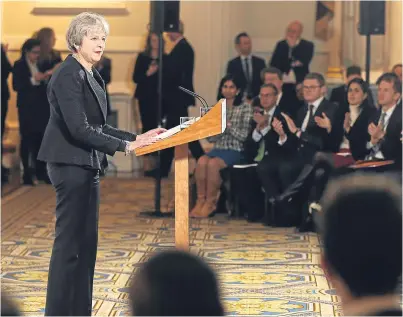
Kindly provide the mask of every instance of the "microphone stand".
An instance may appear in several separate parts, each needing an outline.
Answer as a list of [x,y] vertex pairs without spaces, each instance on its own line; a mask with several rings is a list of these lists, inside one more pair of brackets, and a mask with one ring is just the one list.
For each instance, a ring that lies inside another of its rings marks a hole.
[[[155,217],[160,218],[173,216],[173,212],[161,212],[161,151],[157,151],[157,156],[156,173],[155,182],[154,205],[154,210],[150,211],[140,212],[140,216]],[[157,116],[158,127],[163,127],[162,118],[162,98],[163,94],[162,89],[162,80],[163,76],[162,72],[163,68],[163,32],[158,32],[159,36],[159,42],[158,65],[158,84],[157,93],[158,97]]]

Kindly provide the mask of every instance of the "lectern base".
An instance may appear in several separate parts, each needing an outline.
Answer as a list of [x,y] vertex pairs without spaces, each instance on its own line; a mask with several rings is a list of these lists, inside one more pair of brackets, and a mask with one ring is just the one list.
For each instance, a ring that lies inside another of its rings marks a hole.
[[144,212],[140,212],[140,216],[144,217],[161,218],[169,218],[174,216],[174,212],[162,212],[150,211],[146,211]]

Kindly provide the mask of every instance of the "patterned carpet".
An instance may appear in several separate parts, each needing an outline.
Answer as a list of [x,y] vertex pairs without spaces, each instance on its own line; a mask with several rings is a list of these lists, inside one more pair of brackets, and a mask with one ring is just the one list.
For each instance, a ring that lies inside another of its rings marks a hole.
[[[191,220],[191,250],[205,258],[215,268],[219,276],[227,315],[340,316],[338,300],[328,283],[319,265],[320,249],[316,234],[296,234],[292,228],[282,229],[271,228],[258,224],[250,224],[242,220],[229,220],[224,214],[205,220]],[[174,246],[174,219],[153,219],[140,217],[138,212],[153,208],[154,182],[148,179],[126,179],[108,178],[102,181],[102,190],[99,246],[94,289],[93,316],[115,316],[130,315],[127,288],[132,272],[155,251]],[[55,199],[52,187],[40,184],[34,188],[24,187],[2,198],[2,289],[17,301],[24,315],[43,315],[46,291],[47,274],[54,229],[54,213]],[[173,192],[171,183],[167,180],[163,185],[162,206],[166,207]]]

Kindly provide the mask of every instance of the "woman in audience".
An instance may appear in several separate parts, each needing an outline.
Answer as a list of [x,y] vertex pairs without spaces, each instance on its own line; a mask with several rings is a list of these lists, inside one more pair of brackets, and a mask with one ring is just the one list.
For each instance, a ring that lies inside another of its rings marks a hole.
[[[157,111],[158,105],[158,76],[159,72],[158,67],[159,41],[159,36],[155,33],[149,33],[147,37],[145,50],[138,55],[133,74],[133,81],[137,84],[134,97],[138,100],[142,124],[142,132],[144,133],[152,129],[158,125]],[[162,58],[165,60],[165,53]],[[164,44],[162,50],[164,53]]]
[[193,217],[201,218],[211,216],[216,208],[217,199],[220,191],[221,181],[220,170],[228,166],[240,163],[242,157],[243,145],[247,137],[251,126],[253,114],[253,110],[251,106],[247,104],[241,104],[241,99],[239,85],[236,79],[231,75],[226,75],[221,81],[220,85],[221,97],[226,99],[227,111],[227,126],[225,132],[219,135],[211,138],[208,141],[215,141],[214,148],[210,152],[203,156],[198,160],[195,173],[197,190],[197,202],[190,214]]
[[21,51],[21,58],[15,62],[13,72],[13,88],[17,93],[17,104],[19,121],[20,139],[20,154],[23,167],[23,185],[34,185],[33,176],[33,171],[31,170],[30,161],[35,162],[36,176],[38,179],[46,179],[46,167],[43,163],[36,160],[43,136],[43,133],[46,127],[49,116],[49,108],[47,101],[45,81],[49,78],[49,74],[41,72],[39,69],[38,61],[40,53],[40,44],[39,40],[33,39],[28,39],[23,45]]
[[132,307],[132,312],[134,316],[224,316],[224,311],[220,299],[220,292],[215,274],[211,268],[201,259],[189,253],[178,251],[165,251],[154,256],[137,271],[133,280],[130,291],[130,299]]
[[54,49],[55,44],[56,40],[54,29],[46,27],[41,29],[36,33],[36,38],[41,42],[40,50],[39,63],[38,61],[40,71],[49,75],[51,75],[54,71],[59,65],[62,61],[61,57],[60,52]]
[[[366,154],[366,145],[369,140],[368,127],[371,118],[377,110],[368,100],[369,85],[360,78],[355,78],[348,83],[347,90],[349,107],[344,110],[343,141],[338,145],[339,153],[318,152],[315,156],[312,164],[305,167],[295,182],[289,186],[285,192],[281,195],[280,201],[288,200],[292,196],[297,194],[301,197],[310,197],[314,203],[311,204],[313,208],[318,208],[317,203],[321,197],[331,172],[335,168],[345,167],[354,163],[355,161],[364,159]],[[307,195],[311,192],[311,196]]]

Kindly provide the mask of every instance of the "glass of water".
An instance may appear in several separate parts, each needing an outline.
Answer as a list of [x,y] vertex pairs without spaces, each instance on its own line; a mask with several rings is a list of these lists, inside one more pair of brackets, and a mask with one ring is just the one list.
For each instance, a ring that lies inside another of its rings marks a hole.
[[196,122],[196,117],[180,117],[180,129],[182,130],[188,127],[192,124]]

